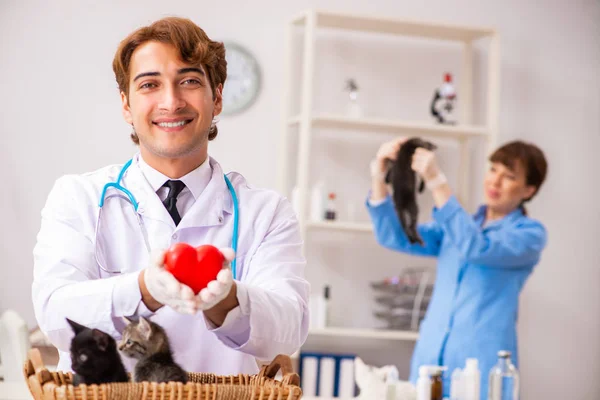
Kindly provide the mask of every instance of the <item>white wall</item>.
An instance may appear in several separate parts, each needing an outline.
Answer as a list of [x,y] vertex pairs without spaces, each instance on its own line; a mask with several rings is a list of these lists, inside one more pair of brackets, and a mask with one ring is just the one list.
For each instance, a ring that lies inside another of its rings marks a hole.
[[[276,172],[270,159],[256,153],[273,150],[280,132],[284,21],[299,11],[314,6],[325,9],[496,27],[502,35],[502,58],[500,142],[516,138],[535,142],[545,150],[550,162],[550,177],[529,212],[546,224],[550,234],[549,246],[523,293],[519,327],[524,399],[591,399],[600,398],[600,296],[597,287],[600,277],[598,181],[595,165],[600,144],[600,27],[600,2],[593,0],[530,2],[429,1],[420,2],[372,0],[367,3],[356,0],[220,2],[182,1],[108,1],[98,4],[76,1],[35,2],[2,0],[0,6],[0,181],[4,184],[0,200],[3,221],[1,225],[0,310],[12,307],[24,315],[31,326],[35,325],[30,298],[33,247],[40,220],[39,213],[54,180],[63,173],[83,172],[126,159],[136,150],[128,139],[129,129],[121,117],[111,61],[119,40],[136,27],[168,14],[192,17],[213,39],[234,39],[248,47],[259,58],[265,79],[262,94],[251,110],[237,117],[222,118],[219,138],[209,150],[227,169],[242,171],[256,186],[275,187]],[[405,85],[369,98],[368,88],[374,91],[391,83],[363,69],[343,71],[361,76],[372,112],[393,113],[390,101],[421,96],[432,87]],[[344,237],[330,245],[329,253],[313,256],[328,260],[333,269],[314,279],[346,279],[336,295],[338,313],[344,312],[342,301],[365,275],[346,270],[353,254],[344,251]],[[325,77],[328,71],[326,66],[318,74],[317,86],[339,92],[339,85]],[[336,171],[351,160],[354,149],[348,148],[334,154]],[[361,158],[368,160],[379,142],[387,137],[379,135],[366,143]],[[430,72],[449,68],[438,56],[425,69]],[[351,47],[335,47],[349,58],[360,63],[360,54],[352,53]],[[336,108],[334,95],[316,105]],[[394,68],[384,65],[373,65],[389,77]],[[386,55],[385,45],[397,46],[387,40],[373,51]],[[356,180],[359,190],[367,181],[360,177]],[[392,253],[380,259],[394,260]],[[368,250],[374,246],[365,239]],[[361,208],[362,197],[355,200]]]

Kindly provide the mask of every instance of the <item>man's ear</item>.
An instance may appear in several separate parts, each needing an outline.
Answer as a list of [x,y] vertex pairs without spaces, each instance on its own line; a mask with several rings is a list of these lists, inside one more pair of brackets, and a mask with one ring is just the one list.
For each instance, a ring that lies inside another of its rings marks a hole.
[[222,111],[223,102],[222,95],[223,86],[224,85],[220,84],[215,88],[214,101],[214,116],[215,116],[219,115]]
[[529,200],[536,193],[537,189],[536,187],[532,185],[529,185],[525,187],[525,195],[523,200]]
[[132,118],[129,104],[129,100],[127,96],[123,91],[119,94],[121,95],[122,107],[122,113],[124,118],[127,123],[131,125],[133,123],[133,119]]

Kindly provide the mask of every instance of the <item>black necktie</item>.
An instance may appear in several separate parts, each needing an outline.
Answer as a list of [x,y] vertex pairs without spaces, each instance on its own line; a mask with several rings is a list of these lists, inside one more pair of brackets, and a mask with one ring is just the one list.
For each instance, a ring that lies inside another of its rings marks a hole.
[[166,198],[163,203],[176,225],[177,226],[181,220],[181,217],[176,207],[177,197],[181,191],[185,188],[185,184],[181,181],[177,180],[169,180],[162,186],[169,188],[169,192]]

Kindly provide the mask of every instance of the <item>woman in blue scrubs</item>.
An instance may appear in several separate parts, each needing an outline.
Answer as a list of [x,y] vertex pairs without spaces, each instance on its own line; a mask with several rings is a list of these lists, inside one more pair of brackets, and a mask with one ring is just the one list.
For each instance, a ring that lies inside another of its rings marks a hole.
[[444,396],[449,395],[450,375],[456,367],[464,368],[466,358],[478,358],[481,375],[481,400],[487,399],[487,375],[496,362],[498,350],[511,350],[513,361],[518,365],[516,324],[520,291],[539,260],[547,240],[546,230],[540,222],[527,216],[524,204],[535,196],[546,177],[547,163],[543,152],[534,145],[518,141],[509,143],[496,150],[489,158],[490,168],[486,173],[483,185],[485,202],[474,215],[469,214],[458,202],[437,163],[435,153],[421,148],[413,155],[412,167],[425,181],[435,203],[431,222],[418,225],[418,231],[424,242],[424,246],[410,243],[400,224],[384,178],[386,170],[386,160],[393,160],[405,139],[398,139],[382,145],[371,165],[372,187],[367,203],[377,240],[383,247],[414,255],[437,257],[438,261],[434,289],[426,315],[421,324],[419,339],[412,357],[410,379],[415,384],[420,365],[443,365],[449,367],[444,376]]

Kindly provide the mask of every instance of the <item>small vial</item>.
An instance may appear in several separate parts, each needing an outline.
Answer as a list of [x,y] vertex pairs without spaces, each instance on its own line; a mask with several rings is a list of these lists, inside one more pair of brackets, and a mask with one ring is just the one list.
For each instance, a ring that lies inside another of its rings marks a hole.
[[443,400],[443,391],[442,370],[432,370],[431,373],[431,400]]
[[498,362],[490,371],[489,375],[488,396],[488,400],[519,400],[519,373],[515,366],[511,363],[511,353],[508,351],[498,351]]
[[328,220],[332,221],[336,219],[336,207],[335,200],[336,196],[334,192],[330,193],[329,192],[327,203],[325,214],[325,219]]

